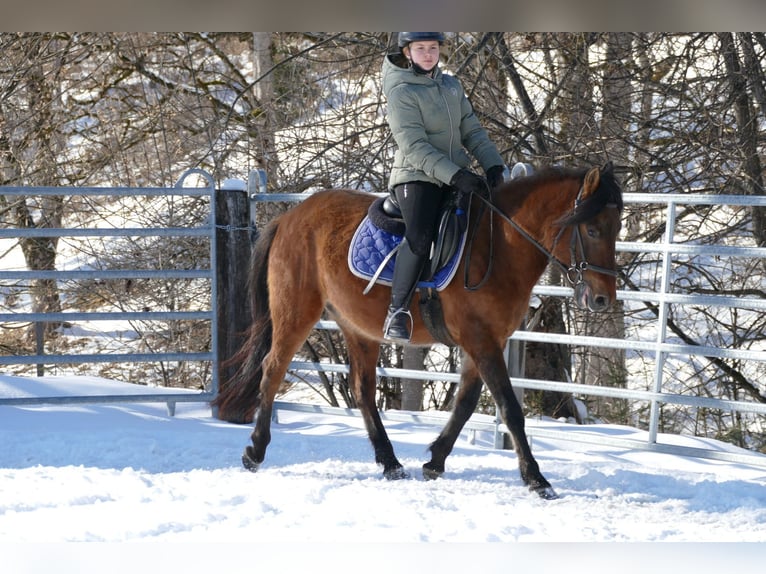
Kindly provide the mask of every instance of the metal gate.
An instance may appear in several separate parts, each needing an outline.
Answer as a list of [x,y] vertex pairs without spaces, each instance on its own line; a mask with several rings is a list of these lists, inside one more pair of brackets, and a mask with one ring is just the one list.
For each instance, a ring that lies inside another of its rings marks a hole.
[[[678,405],[766,415],[766,403],[693,396],[672,392],[666,388],[664,363],[671,356],[702,356],[766,363],[766,348],[746,349],[678,344],[667,340],[667,321],[670,305],[701,305],[766,312],[766,300],[755,296],[735,297],[671,293],[669,289],[674,258],[702,254],[721,258],[738,257],[766,261],[766,248],[722,245],[696,245],[675,241],[675,228],[678,205],[766,206],[766,197],[627,193],[623,196],[626,204],[665,205],[665,235],[658,243],[617,243],[618,252],[652,252],[661,256],[659,291],[618,290],[618,299],[624,301],[650,301],[657,305],[656,338],[652,341],[632,341],[585,336],[517,331],[510,341],[538,341],[607,348],[641,350],[654,355],[653,376],[647,382],[648,390],[630,389],[512,377],[514,387],[645,401],[650,405],[650,416],[645,440],[606,437],[601,433],[587,433],[587,425],[577,426],[577,432],[554,430],[528,420],[527,431],[530,436],[654,451],[762,465],[766,465],[766,456],[748,452],[693,448],[662,442],[659,430],[659,413],[661,405]],[[151,195],[172,194],[209,196],[210,200],[209,224],[194,228],[151,229],[67,230],[56,229],[0,230],[0,238],[23,236],[121,235],[139,234],[184,235],[210,238],[210,267],[206,269],[157,271],[137,269],[122,271],[0,271],[0,279],[11,279],[115,277],[152,277],[159,273],[180,277],[207,278],[211,286],[211,308],[205,311],[121,314],[120,318],[187,319],[211,321],[211,352],[150,355],[60,355],[0,356],[0,365],[113,361],[199,360],[212,362],[212,384],[205,392],[68,397],[0,398],[0,404],[147,402],[166,402],[171,412],[176,402],[207,402],[216,396],[218,385],[217,328],[215,302],[218,286],[216,280],[216,249],[214,184],[211,176],[200,170],[190,170],[171,188],[2,188],[0,192],[12,195],[114,194]],[[39,314],[1,313],[0,321],[105,320],[115,318],[113,313],[85,313]],[[266,194],[258,183],[262,178],[250,177],[250,197],[254,207],[261,201],[301,201],[308,194]],[[386,411],[383,419],[443,423],[448,415],[440,412],[406,413]],[[474,415],[465,428],[493,431],[498,438],[505,429],[496,416]],[[293,371],[348,372],[348,365],[296,361],[290,365]],[[278,402],[277,409],[357,415],[357,410]],[[378,368],[378,375],[427,380],[436,378],[435,373],[392,368]],[[533,294],[571,297],[571,288],[537,285]],[[197,173],[208,183],[205,188],[187,188],[182,185],[188,176]],[[438,373],[438,380],[458,382],[460,376],[455,373]],[[317,328],[336,329],[333,321],[319,321]]]
[[[9,196],[80,196],[147,197],[168,196],[209,197],[210,211],[205,224],[196,227],[132,228],[87,228],[65,229],[44,228],[0,229],[0,238],[90,237],[197,237],[210,242],[210,264],[208,268],[192,269],[151,269],[131,268],[116,270],[0,270],[0,279],[9,281],[111,279],[204,279],[210,282],[210,304],[207,309],[192,311],[76,312],[48,313],[0,313],[0,324],[29,322],[41,325],[46,322],[105,321],[115,320],[136,321],[166,321],[181,320],[210,322],[211,339],[210,350],[206,352],[125,353],[121,354],[42,354],[38,346],[37,354],[0,356],[0,365],[42,365],[63,364],[177,361],[206,361],[211,363],[211,384],[204,392],[181,392],[141,393],[122,395],[0,398],[0,405],[70,404],[165,402],[172,416],[177,402],[208,402],[216,396],[218,387],[218,363],[217,350],[218,328],[216,317],[217,284],[216,277],[216,220],[215,184],[211,175],[201,169],[191,169],[184,173],[173,188],[31,187],[1,187],[0,193]],[[185,187],[185,181],[195,174],[205,181],[205,187]]]

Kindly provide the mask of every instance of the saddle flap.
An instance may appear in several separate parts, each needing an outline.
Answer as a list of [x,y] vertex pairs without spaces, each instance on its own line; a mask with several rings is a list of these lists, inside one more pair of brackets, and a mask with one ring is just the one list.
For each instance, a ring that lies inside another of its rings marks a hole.
[[430,259],[430,263],[426,268],[428,274],[420,278],[427,281],[433,278],[440,269],[446,265],[458,249],[461,238],[461,225],[460,218],[465,218],[465,215],[458,215],[454,209],[445,209],[441,216],[437,234],[432,247],[432,255]]

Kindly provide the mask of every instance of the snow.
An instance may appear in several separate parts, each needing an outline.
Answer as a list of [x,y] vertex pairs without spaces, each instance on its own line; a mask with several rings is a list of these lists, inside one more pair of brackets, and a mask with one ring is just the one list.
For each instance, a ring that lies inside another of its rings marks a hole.
[[[179,555],[192,556],[217,542],[251,555],[260,544],[283,551],[283,566],[297,559],[295,549],[326,550],[341,542],[361,551],[369,543],[401,545],[409,551],[455,548],[449,543],[480,544],[482,557],[495,556],[499,542],[766,542],[766,466],[746,465],[534,438],[533,449],[542,469],[561,497],[547,502],[530,493],[520,482],[514,452],[492,449],[490,436],[479,434],[472,442],[464,431],[448,461],[447,472],[437,481],[423,481],[419,470],[439,429],[431,425],[388,421],[386,425],[398,455],[412,477],[402,481],[385,481],[374,462],[361,419],[280,410],[264,465],[256,475],[242,469],[239,456],[248,442],[252,426],[228,424],[214,418],[205,403],[179,403],[174,417],[168,415],[164,403],[93,405],[0,406],[0,542],[21,565],[32,568],[38,559],[29,542],[69,557],[70,542],[99,542],[67,571],[66,560],[57,562],[57,572],[82,572],[82,559],[99,559],[99,551],[137,541],[161,555],[164,548],[180,548]],[[51,396],[83,393],[109,395],[164,391],[103,379],[79,377],[43,377],[39,379],[0,375],[0,397]],[[762,553],[763,544],[736,546],[737,560]],[[614,432],[614,427],[589,425],[589,432]],[[205,558],[191,566],[216,568]],[[47,571],[43,569],[3,569],[8,572]],[[136,557],[127,551],[125,567]],[[498,567],[494,561],[482,570]],[[154,566],[159,558],[150,552]],[[539,565],[540,555],[530,556]]]

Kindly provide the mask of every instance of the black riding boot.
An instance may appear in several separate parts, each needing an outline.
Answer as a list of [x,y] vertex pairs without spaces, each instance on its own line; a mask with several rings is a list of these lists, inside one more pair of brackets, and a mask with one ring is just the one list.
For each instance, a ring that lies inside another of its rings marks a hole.
[[413,253],[405,239],[396,255],[391,291],[391,302],[383,330],[384,339],[402,343],[409,342],[411,335],[410,329],[412,322],[412,318],[409,307],[413,295],[426,258]]

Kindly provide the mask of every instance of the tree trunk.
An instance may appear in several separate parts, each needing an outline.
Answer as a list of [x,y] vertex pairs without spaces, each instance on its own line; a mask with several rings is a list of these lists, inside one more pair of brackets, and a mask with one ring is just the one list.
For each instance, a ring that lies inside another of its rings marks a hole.
[[[29,37],[27,58],[31,62],[24,80],[24,91],[27,99],[30,117],[26,150],[16,150],[17,154],[34,152],[34,159],[25,171],[31,173],[29,185],[54,186],[58,184],[57,174],[58,168],[57,158],[61,148],[55,127],[54,111],[57,107],[56,93],[57,87],[49,76],[58,74],[58,70],[47,69],[42,62],[50,56],[45,50],[55,51],[56,41],[49,39],[43,42],[37,34]],[[58,228],[62,226],[64,206],[62,196],[44,196],[39,198],[20,197],[14,205],[15,224],[21,228]],[[21,238],[20,243],[28,270],[55,271],[58,237],[45,238]],[[32,282],[32,310],[36,313],[61,312],[61,305],[58,285],[55,280],[39,279]],[[45,323],[44,333],[49,333],[59,327],[60,323]],[[33,339],[36,335],[33,325],[28,336]],[[23,172],[21,167],[12,170],[17,173]],[[10,157],[14,163],[18,155],[14,154]]]
[[[401,386],[401,406],[402,410],[413,411],[422,411],[424,389],[424,381],[421,379],[403,379]],[[406,345],[403,351],[403,369],[423,370],[425,357],[428,351],[428,348],[417,347]]]
[[[606,52],[603,85],[604,110],[600,128],[606,158],[618,164],[626,164],[628,159],[627,140],[622,136],[630,131],[632,87],[628,64],[631,52],[631,35],[622,33],[608,33],[606,37]],[[624,349],[589,348],[584,350],[581,376],[584,384],[625,388],[627,379]],[[616,301],[607,314],[578,313],[585,334],[591,336],[623,339],[625,334],[624,307],[621,301]],[[596,410],[600,417],[615,423],[627,423],[629,418],[629,405],[626,400],[598,397]]]
[[[588,37],[582,34],[557,34],[556,39],[560,48],[558,56],[566,73],[561,83],[561,97],[558,101],[557,115],[562,126],[562,135],[566,139],[565,146],[571,149],[577,148],[581,136],[588,132],[593,113],[587,53]],[[571,369],[571,348],[564,344],[549,344],[527,343],[525,362],[527,377],[558,381],[565,380]],[[578,416],[571,395],[552,391],[525,392],[526,404],[535,412],[556,418],[560,416]],[[553,296],[542,299],[541,306],[533,310],[528,329],[536,331],[555,333],[563,333],[567,331],[562,300]],[[546,271],[546,283],[560,286],[563,277],[558,269],[550,265]]]
[[[524,365],[525,369],[524,376],[533,379],[556,381],[565,381],[572,368],[571,356],[567,345],[536,342],[526,342]],[[572,417],[581,422],[571,394],[551,391],[526,390],[525,395],[525,405],[534,412],[555,418],[563,417],[567,418]],[[554,298],[546,298],[535,311],[528,325],[528,330],[540,332],[565,333],[566,329],[559,301]]]
[[[272,55],[273,47],[273,38],[271,32],[254,32],[253,37],[253,61],[254,79],[253,90],[259,112],[255,117],[253,131],[255,135],[256,157],[256,166],[265,171],[267,178],[267,186],[269,190],[279,189],[279,179],[278,175],[279,167],[275,142],[276,117],[274,84],[272,71],[274,66]],[[269,221],[289,207],[283,202],[261,202],[256,204],[256,212],[253,217],[256,226],[259,230]]]
[[[722,43],[723,53],[736,114],[738,136],[742,158],[742,186],[746,195],[764,195],[764,185],[761,162],[758,150],[759,137],[756,117],[751,104],[748,78],[754,89],[755,95],[763,97],[763,72],[753,52],[750,34],[738,34],[739,38],[742,42],[747,67],[743,68],[735,45],[733,33],[720,33],[719,37]],[[758,246],[766,246],[766,208],[752,207],[753,231]]]

